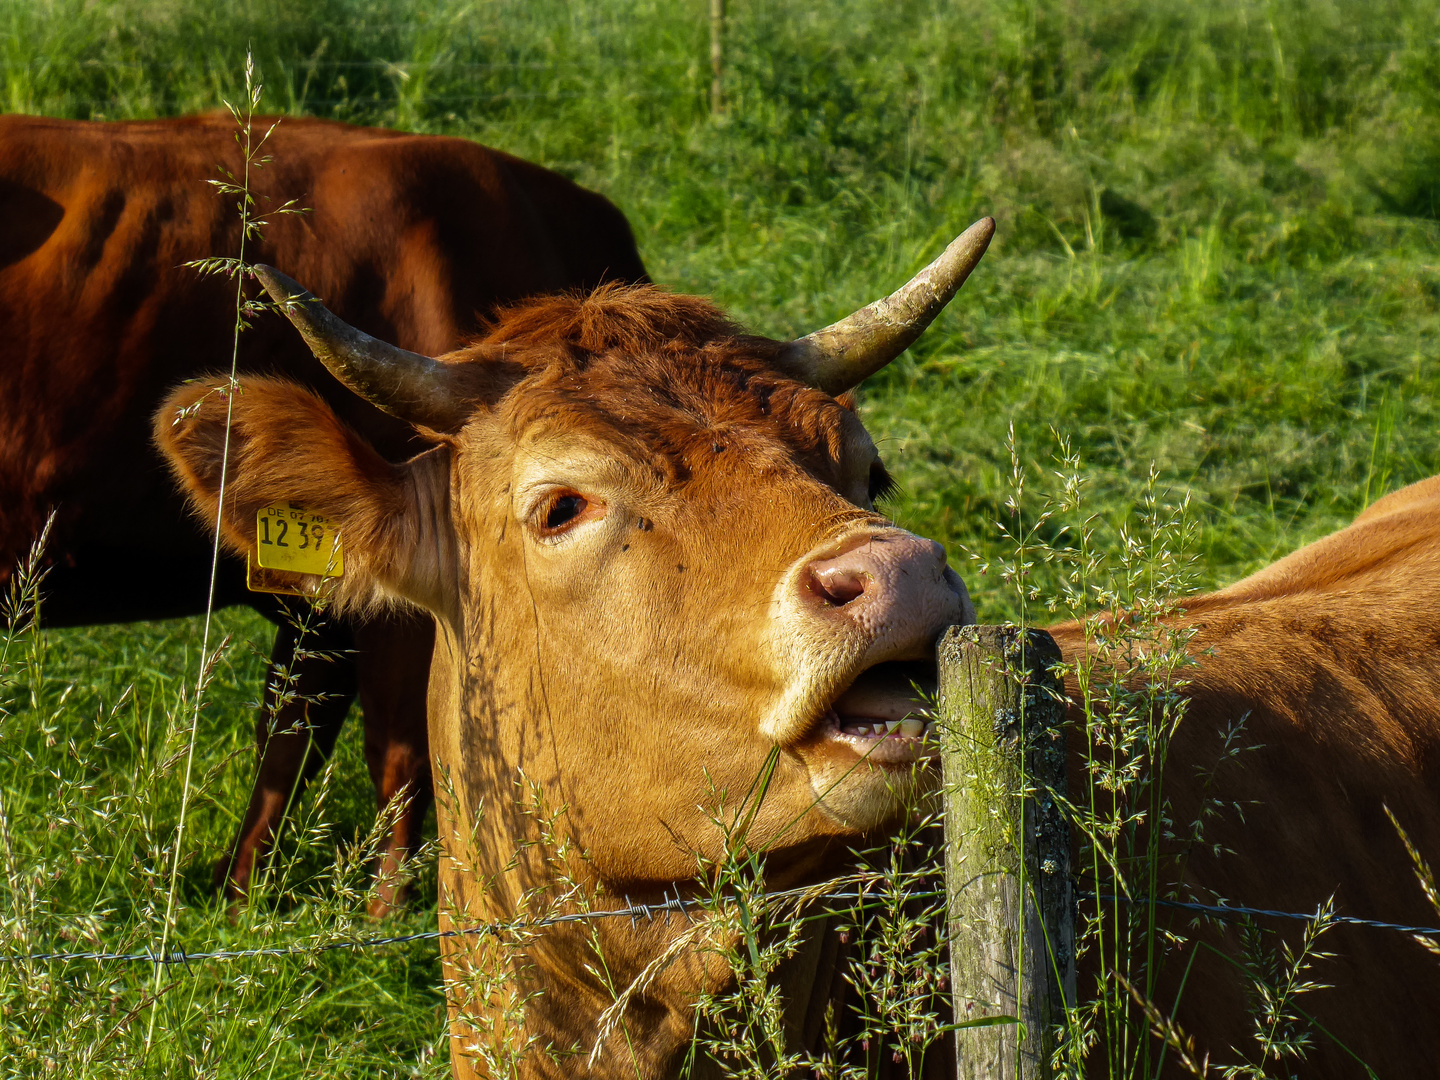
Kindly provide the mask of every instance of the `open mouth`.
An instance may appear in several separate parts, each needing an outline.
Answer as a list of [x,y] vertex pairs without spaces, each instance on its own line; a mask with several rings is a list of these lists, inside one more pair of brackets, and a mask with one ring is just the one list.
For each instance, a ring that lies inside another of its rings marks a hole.
[[932,737],[934,716],[933,705],[936,689],[936,669],[932,662],[884,662],[864,671],[835,702],[822,720],[822,738],[848,746],[869,762],[880,765],[907,765],[933,756],[939,749]]

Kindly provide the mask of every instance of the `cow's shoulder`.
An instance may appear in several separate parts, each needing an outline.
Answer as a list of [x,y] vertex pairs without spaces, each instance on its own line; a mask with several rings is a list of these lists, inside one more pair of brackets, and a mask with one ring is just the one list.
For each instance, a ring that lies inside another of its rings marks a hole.
[[1288,595],[1313,597],[1324,594],[1332,596],[1332,602],[1376,603],[1380,597],[1400,590],[1410,597],[1433,594],[1440,601],[1440,477],[1432,477],[1384,497],[1360,514],[1351,525],[1303,547],[1209,598],[1212,606],[1244,601],[1251,602]]
[[1355,525],[1399,514],[1428,516],[1440,522],[1440,476],[1433,476],[1382,497],[1357,516]]
[[[1345,528],[1301,548],[1264,569],[1216,592],[1185,599],[1171,627],[1181,630],[1196,665],[1179,673],[1189,686],[1190,724],[1211,734],[1246,716],[1262,742],[1288,745],[1290,754],[1306,755],[1343,741],[1356,762],[1403,762],[1412,768],[1440,753],[1440,725],[1434,705],[1440,698],[1440,479],[1432,478],[1381,499]],[[1051,629],[1065,656],[1072,660],[1096,648],[1083,623],[1066,623]]]

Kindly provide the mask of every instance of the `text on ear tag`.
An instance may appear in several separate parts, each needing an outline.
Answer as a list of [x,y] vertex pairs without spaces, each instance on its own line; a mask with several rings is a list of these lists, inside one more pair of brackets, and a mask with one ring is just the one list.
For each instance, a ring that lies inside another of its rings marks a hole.
[[255,555],[259,567],[327,577],[343,577],[343,550],[337,529],[326,517],[306,511],[296,504],[287,502],[264,507],[257,512]]

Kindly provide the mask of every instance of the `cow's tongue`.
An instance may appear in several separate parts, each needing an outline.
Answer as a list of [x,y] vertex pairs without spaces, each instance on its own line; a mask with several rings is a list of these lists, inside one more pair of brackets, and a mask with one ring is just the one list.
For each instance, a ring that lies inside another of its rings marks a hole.
[[936,679],[934,666],[930,664],[891,662],[878,665],[862,673],[834,705],[841,731],[846,735],[877,738],[888,734],[892,737],[915,738],[924,736],[931,713],[928,698],[933,696]]

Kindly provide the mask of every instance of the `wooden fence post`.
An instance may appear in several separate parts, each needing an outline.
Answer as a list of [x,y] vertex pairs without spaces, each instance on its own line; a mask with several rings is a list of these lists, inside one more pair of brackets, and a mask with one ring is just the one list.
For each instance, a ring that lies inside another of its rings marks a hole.
[[1054,795],[1067,793],[1060,681],[1048,669],[1061,655],[1049,633],[1006,626],[951,627],[938,645],[951,973],[957,1023],[992,1016],[1014,1016],[1020,1021],[957,1030],[958,1076],[963,1080],[1040,1080],[1051,1076],[1050,1060],[1066,1005],[1075,1003],[1074,916],[1068,825]]
[[712,113],[717,116],[723,112],[723,37],[725,17],[725,0],[710,0],[710,56],[712,72],[711,101]]

